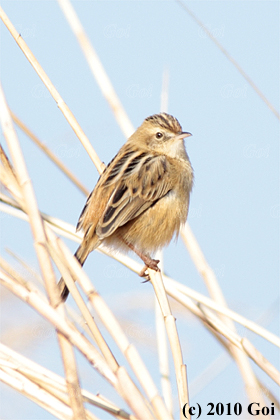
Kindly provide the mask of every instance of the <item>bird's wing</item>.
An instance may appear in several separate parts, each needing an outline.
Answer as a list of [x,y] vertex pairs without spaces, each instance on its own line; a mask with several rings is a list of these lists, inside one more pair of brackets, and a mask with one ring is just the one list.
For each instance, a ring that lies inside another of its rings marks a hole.
[[170,170],[168,170],[169,163],[167,159],[164,155],[157,155],[145,152],[133,152],[113,163],[104,184],[112,187],[112,191],[104,211],[96,226],[96,232],[100,239],[110,236],[118,227],[122,226],[142,213],[170,191],[172,186],[170,178]]

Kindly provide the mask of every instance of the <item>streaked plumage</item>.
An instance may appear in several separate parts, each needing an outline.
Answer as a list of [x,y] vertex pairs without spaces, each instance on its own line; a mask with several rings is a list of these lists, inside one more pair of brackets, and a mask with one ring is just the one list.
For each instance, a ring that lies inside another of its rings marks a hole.
[[[84,238],[75,255],[82,266],[90,252],[103,243],[113,248],[126,250],[133,249],[143,260],[147,266],[157,269],[157,262],[151,259],[150,255],[170,242],[174,234],[178,234],[181,224],[185,223],[188,214],[189,198],[193,182],[193,172],[184,145],[183,139],[191,134],[184,133],[177,119],[170,115],[163,113],[147,117],[143,123],[127,141],[101,175],[93,191],[89,196],[78,221],[77,230],[83,229]],[[68,296],[68,291],[62,278],[60,284],[63,300]]]

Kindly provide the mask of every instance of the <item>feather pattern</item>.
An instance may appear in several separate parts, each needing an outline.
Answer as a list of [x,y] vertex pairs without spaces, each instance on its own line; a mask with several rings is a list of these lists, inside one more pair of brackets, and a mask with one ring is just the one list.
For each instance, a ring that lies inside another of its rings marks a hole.
[[101,240],[109,236],[118,228],[139,215],[150,207],[159,199],[169,192],[172,186],[168,169],[168,162],[165,156],[139,150],[135,152],[129,151],[125,153],[118,159],[114,159],[107,169],[101,176],[99,181],[92,195],[90,195],[80,217],[77,228],[87,231],[92,223],[92,217],[88,215],[89,203],[91,204],[90,209],[91,216],[93,211],[92,206],[98,207],[98,202],[96,199],[96,192],[102,188],[110,192],[106,205],[95,227],[96,233]]

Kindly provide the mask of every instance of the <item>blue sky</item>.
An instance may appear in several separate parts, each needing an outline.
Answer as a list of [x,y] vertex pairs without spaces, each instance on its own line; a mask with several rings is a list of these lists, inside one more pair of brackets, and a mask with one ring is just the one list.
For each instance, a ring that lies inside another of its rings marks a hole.
[[[146,117],[159,111],[163,70],[169,70],[169,112],[178,118],[184,130],[194,135],[185,142],[195,173],[195,184],[191,199],[189,223],[209,263],[216,273],[229,307],[256,321],[263,315],[266,320],[264,326],[279,335],[279,261],[279,121],[236,69],[178,3],[171,1],[73,1],[73,5],[117,92],[134,126],[139,126]],[[76,117],[103,162],[108,163],[125,140],[91,73],[80,49],[56,1],[2,1],[1,5],[36,57]],[[189,1],[188,6],[234,58],[279,112],[279,3],[275,1]],[[56,153],[90,190],[95,186],[97,171],[51,97],[5,27],[1,23],[1,80],[10,107],[42,141]],[[138,301],[139,307],[127,315],[140,325],[140,329],[153,337],[153,313],[147,302],[152,302],[152,291],[150,285],[143,285],[136,276],[105,257],[93,253],[84,266],[88,274],[94,277],[95,285],[120,318],[125,318],[124,302]],[[17,131],[41,210],[74,225],[86,199],[22,133]],[[191,383],[207,365],[223,354],[223,350],[195,319],[178,311],[177,319]],[[2,236],[1,251],[10,262],[14,261],[6,252],[6,248],[12,249],[34,268],[38,270],[29,227],[25,222],[3,215],[1,219]],[[245,403],[243,384],[235,364],[229,360],[227,368],[207,387],[193,398],[199,402],[221,401],[225,403],[240,400]],[[180,239],[177,244],[173,243],[164,252],[166,270],[169,275],[206,295],[206,289]],[[50,368],[62,372],[59,360],[48,358],[57,353],[54,337],[30,338],[30,346],[24,346],[17,338],[13,347]],[[14,330],[19,312],[24,314],[21,329],[42,321],[14,298],[4,294],[4,304],[13,306],[13,314],[8,317],[2,310],[2,331]],[[34,405],[16,395],[24,408],[19,411],[2,401],[3,419],[43,419],[51,417],[42,410],[36,411]],[[279,352],[261,339],[249,334],[250,339],[271,362],[277,365]],[[154,342],[152,350],[139,343],[140,352],[158,383]],[[272,381],[255,368],[257,373],[268,387],[278,393]],[[15,395],[4,387],[1,395],[8,395],[6,402]],[[116,276],[105,274],[104,267],[110,265]],[[91,384],[91,391],[98,392],[100,385],[96,376],[97,384]],[[68,244],[74,252],[76,245],[68,240]],[[247,333],[239,327],[240,334]],[[85,385],[91,382],[87,377]]]

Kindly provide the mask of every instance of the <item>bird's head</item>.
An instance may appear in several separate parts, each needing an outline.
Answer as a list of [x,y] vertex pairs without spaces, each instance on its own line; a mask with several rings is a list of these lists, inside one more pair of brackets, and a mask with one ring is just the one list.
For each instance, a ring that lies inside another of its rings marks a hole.
[[183,139],[192,135],[188,132],[183,132],[180,124],[176,118],[171,115],[164,113],[160,113],[147,117],[142,124],[131,137],[131,141],[136,142],[141,146],[147,147],[152,150],[158,152],[165,154],[171,157],[180,157],[181,153],[185,153],[185,151]]

